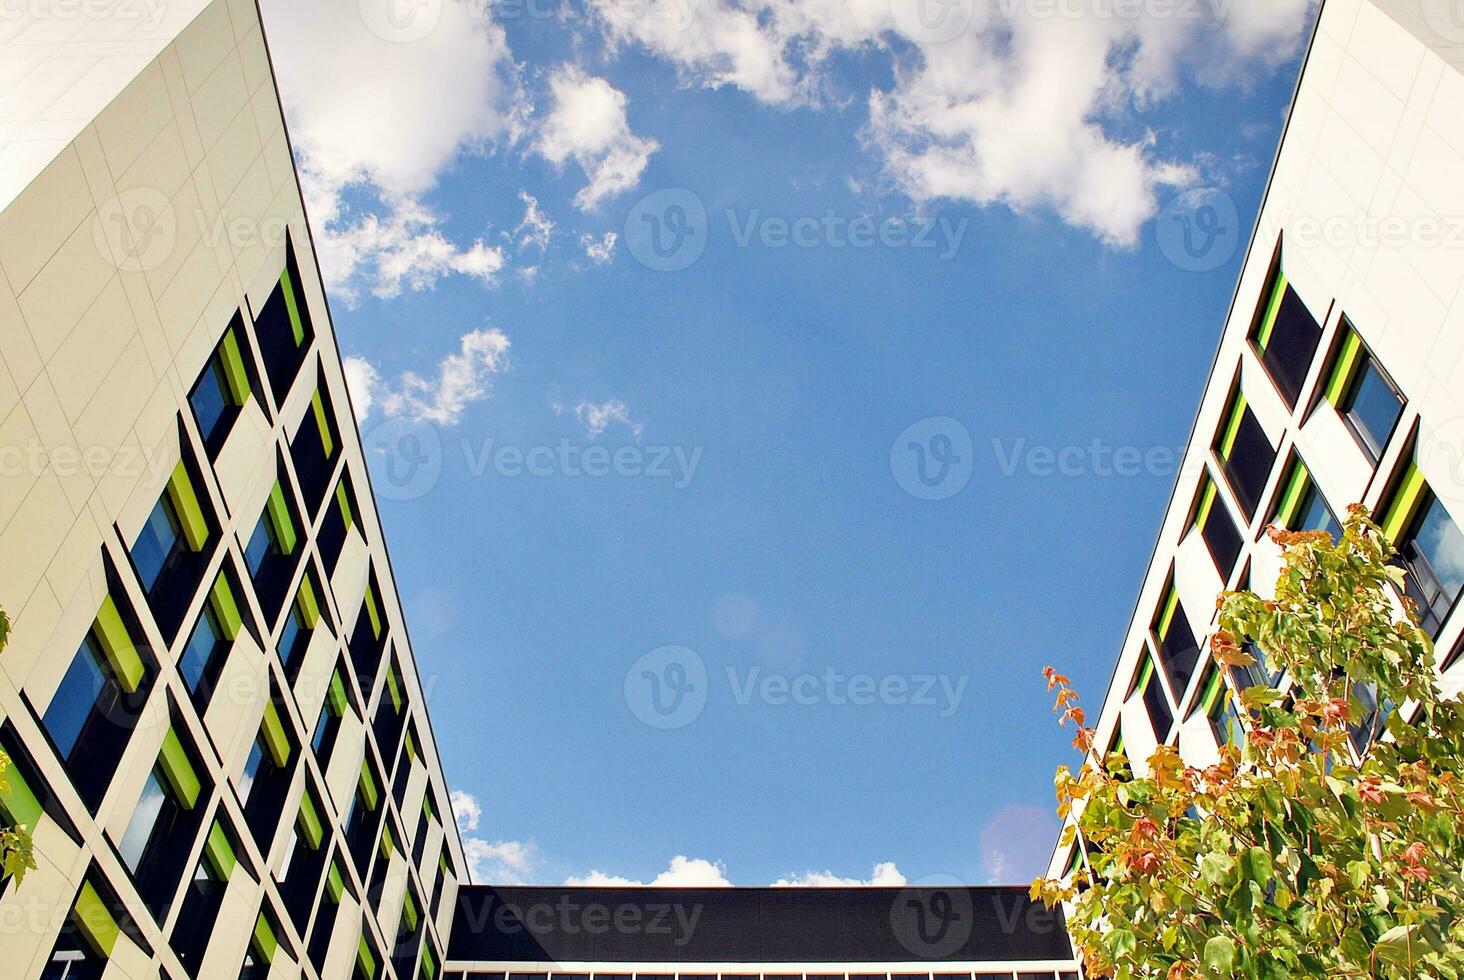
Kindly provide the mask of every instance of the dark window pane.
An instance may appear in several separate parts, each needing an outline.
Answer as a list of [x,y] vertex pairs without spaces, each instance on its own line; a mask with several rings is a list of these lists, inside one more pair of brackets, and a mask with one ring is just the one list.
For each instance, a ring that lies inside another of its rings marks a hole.
[[1227,510],[1218,498],[1214,502],[1203,529],[1203,537],[1223,579],[1227,579],[1234,567],[1240,553],[1243,542],[1241,536]]
[[216,432],[231,405],[226,396],[218,358],[214,356],[205,369],[189,400],[203,440],[208,445],[213,445]]
[[1321,339],[1321,329],[1295,291],[1287,287],[1268,341],[1262,353],[1262,362],[1290,405],[1294,406]]
[[1360,369],[1346,412],[1356,431],[1374,458],[1378,458],[1402,411],[1401,399],[1384,379],[1369,357]]
[[1225,461],[1226,474],[1247,517],[1254,516],[1275,459],[1276,452],[1254,414],[1248,408],[1243,412],[1233,447]]
[[62,757],[69,759],[106,683],[107,675],[101,665],[101,652],[89,634],[74,658],[44,715],[43,722]]
[[1160,656],[1174,690],[1179,693],[1187,690],[1200,654],[1199,647],[1181,605],[1175,611],[1164,637],[1160,643]]
[[134,543],[130,552],[144,589],[151,592],[167,562],[178,544],[180,532],[179,525],[165,494],[155,506]]
[[262,515],[245,548],[245,558],[251,577],[257,576],[265,559],[270,553],[272,544],[267,521]]

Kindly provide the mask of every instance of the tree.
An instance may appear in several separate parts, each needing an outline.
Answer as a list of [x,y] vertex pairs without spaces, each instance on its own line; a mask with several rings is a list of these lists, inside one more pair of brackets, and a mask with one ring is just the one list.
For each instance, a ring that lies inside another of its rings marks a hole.
[[[1090,975],[1124,978],[1464,977],[1464,701],[1441,697],[1432,641],[1417,627],[1410,602],[1398,603],[1404,573],[1388,562],[1393,549],[1363,508],[1353,507],[1339,542],[1324,532],[1269,531],[1286,558],[1273,601],[1243,591],[1220,596],[1220,629],[1210,646],[1222,669],[1255,663],[1246,647],[1259,648],[1272,671],[1285,670],[1290,687],[1250,686],[1239,692],[1236,716],[1246,719],[1210,767],[1187,766],[1171,746],[1152,754],[1147,773],[1137,777],[1119,752],[1074,774],[1060,767],[1055,779],[1060,818],[1075,817],[1063,834],[1064,847],[1077,840],[1089,860],[1065,879],[1037,879],[1032,897],[1068,905],[1068,925]],[[1056,709],[1077,726],[1076,748],[1089,753],[1094,737],[1068,679],[1047,668],[1048,686],[1057,691]]]
[[[34,859],[32,841],[29,831],[23,826],[6,826],[0,824],[0,868],[0,881],[13,876],[18,884],[22,881],[27,870],[37,867]],[[6,798],[12,789],[8,776],[12,763],[7,753],[0,749],[0,799]],[[5,611],[0,608],[0,654],[8,643],[10,628],[10,621]]]

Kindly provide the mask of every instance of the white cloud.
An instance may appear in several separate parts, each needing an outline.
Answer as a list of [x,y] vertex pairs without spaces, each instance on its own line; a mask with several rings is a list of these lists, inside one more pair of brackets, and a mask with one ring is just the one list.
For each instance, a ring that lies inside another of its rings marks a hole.
[[906,878],[898,869],[894,862],[882,862],[875,865],[871,876],[867,879],[840,877],[827,870],[821,872],[813,871],[780,879],[772,883],[772,887],[842,887],[859,886],[876,887],[903,886],[907,884]]
[[592,209],[604,200],[634,187],[659,144],[655,140],[637,136],[630,131],[626,113],[627,97],[602,78],[589,76],[576,65],[563,65],[550,78],[552,106],[540,129],[534,148],[546,159],[560,167],[572,159],[584,172],[590,182],[576,194],[575,203],[582,211]]
[[725,876],[725,869],[721,863],[698,858],[689,858],[683,855],[677,855],[672,858],[667,868],[648,883],[619,876],[609,875],[595,869],[583,876],[572,876],[564,881],[567,886],[638,886],[645,885],[671,887],[730,887],[731,883]]
[[520,250],[530,246],[537,247],[541,254],[546,250],[556,224],[541,210],[538,199],[525,191],[520,190],[518,197],[525,206],[524,217],[509,237],[516,240]]
[[949,7],[956,15],[970,9],[972,24],[957,36],[937,41],[922,36],[916,0],[712,0],[692,6],[690,18],[678,18],[679,0],[662,0],[632,12],[617,0],[592,0],[611,42],[638,44],[675,64],[688,84],[737,87],[766,103],[787,107],[828,101],[833,57],[838,52],[885,50],[893,63],[893,84],[868,92],[869,121],[864,136],[890,181],[918,204],[943,198],[1018,209],[1047,208],[1110,245],[1132,246],[1143,223],[1157,211],[1159,189],[1192,181],[1196,172],[1184,162],[1165,158],[1136,117],[1176,91],[1183,74],[1208,87],[1241,86],[1296,51],[1309,23],[1314,0],[1230,0],[1218,22],[1176,14],[1114,17],[1111,4],[1093,6],[1109,16],[1044,16],[1046,7],[1016,0],[978,0]]
[[509,841],[491,841],[471,834],[478,829],[482,813],[481,806],[473,794],[462,791],[451,791],[450,796],[451,805],[462,839],[471,882],[478,884],[521,884],[538,861],[537,847],[531,842]]
[[[503,263],[502,253],[476,242],[462,248],[442,236],[439,218],[417,203],[462,153],[482,151],[500,142],[512,142],[521,131],[523,106],[505,35],[484,4],[455,2],[435,5],[441,19],[428,35],[411,43],[392,43],[369,30],[355,0],[264,0],[264,16],[306,198],[327,283],[348,302],[358,296],[358,274],[372,293],[385,298],[398,295],[404,283],[414,290],[432,287],[441,276],[454,273],[490,281]],[[377,199],[385,216],[354,211],[344,199],[348,195]]]
[[618,399],[611,399],[599,404],[587,401],[582,401],[574,407],[576,416],[585,427],[587,436],[591,439],[595,439],[605,431],[612,422],[629,427],[636,438],[640,437],[643,426],[631,419],[626,403]]
[[343,359],[343,369],[356,421],[360,423],[367,417],[373,404],[378,376],[376,369],[364,358],[359,356],[348,356]]
[[468,332],[461,337],[458,351],[443,358],[438,364],[435,378],[427,379],[412,371],[403,372],[394,382],[383,381],[374,367],[360,357],[348,359],[347,374],[359,418],[364,418],[366,410],[377,403],[388,417],[403,417],[445,425],[455,425],[468,404],[490,395],[493,376],[507,369],[510,340],[498,329],[487,328]]
[[612,259],[619,235],[613,231],[608,231],[599,239],[588,233],[581,235],[580,243],[585,253],[595,265],[604,265]]

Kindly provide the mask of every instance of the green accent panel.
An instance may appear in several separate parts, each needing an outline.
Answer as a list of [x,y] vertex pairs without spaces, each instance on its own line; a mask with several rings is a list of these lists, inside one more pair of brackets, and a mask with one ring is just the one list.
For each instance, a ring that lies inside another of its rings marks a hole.
[[277,543],[282,553],[292,554],[296,544],[296,534],[281,484],[277,481],[272,488],[267,503],[266,511],[276,534]]
[[375,593],[374,585],[368,581],[363,603],[372,627],[373,635],[376,639],[380,639],[382,635],[382,626],[381,617]]
[[1287,280],[1284,274],[1278,271],[1263,319],[1256,337],[1257,346],[1264,351],[1269,343],[1279,311],[1280,306],[1288,286]]
[[381,855],[385,858],[390,858],[396,847],[395,841],[390,826],[384,828],[379,847]]
[[429,820],[434,818],[435,814],[430,792],[424,795],[423,802],[423,815]]
[[321,845],[324,833],[323,825],[314,801],[308,789],[302,796],[300,809],[297,821],[297,825],[302,835],[311,849],[318,849]]
[[256,921],[253,933],[253,947],[257,955],[267,963],[272,963],[278,947],[278,941],[266,915],[262,911]]
[[93,635],[102,649],[120,687],[129,694],[136,691],[145,674],[144,666],[113,598],[109,595],[104,599],[93,625]]
[[1355,374],[1360,361],[1361,343],[1359,335],[1349,328],[1340,350],[1327,385],[1325,396],[1334,407],[1339,407]]
[[429,980],[435,977],[437,970],[437,965],[435,957],[430,946],[425,945],[425,939],[422,957],[422,974]]
[[120,929],[111,911],[90,882],[84,882],[72,911],[72,918],[93,950],[102,958],[110,958],[120,934]]
[[362,975],[371,980],[375,977],[377,966],[374,955],[364,934],[359,941],[357,955],[357,965]]
[[0,809],[14,825],[24,828],[29,831],[34,831],[43,815],[42,805],[12,761],[4,776],[6,787],[0,794]]
[[215,582],[210,595],[210,602],[212,607],[226,638],[231,641],[236,638],[242,626],[242,616],[234,597],[226,576],[221,573]]
[[406,752],[409,760],[415,760],[417,756],[418,752],[415,740],[413,735],[410,731],[406,734],[405,743]]
[[392,701],[394,713],[400,714],[403,708],[403,698],[396,670],[393,668],[387,671],[387,685],[389,695]]
[[266,704],[261,727],[261,734],[272,758],[276,765],[282,768],[288,764],[292,752],[292,748],[283,722],[274,703],[270,702]]
[[1140,673],[1139,680],[1135,687],[1135,693],[1140,694],[1146,691],[1148,685],[1152,679],[1154,674],[1154,664],[1152,658],[1146,658]]
[[379,804],[380,799],[378,786],[371,770],[369,760],[364,760],[362,764],[359,786],[363,801],[369,810],[375,810]]
[[291,323],[294,339],[297,346],[303,345],[305,338],[305,333],[297,298],[287,267],[280,277],[280,285]]
[[196,804],[201,788],[201,784],[185,749],[175,730],[170,728],[165,738],[157,761],[169,785],[185,809],[191,809]]
[[344,882],[339,863],[333,861],[330,868],[327,878],[326,890],[332,902],[339,904],[344,892]]
[[1113,753],[1118,754],[1126,755],[1126,741],[1121,733],[1114,744]]
[[1233,450],[1240,426],[1247,409],[1247,401],[1244,393],[1237,393],[1235,400],[1232,404],[1229,416],[1218,447],[1220,457],[1228,461],[1230,454]]
[[1179,597],[1176,589],[1172,584],[1168,590],[1156,628],[1156,633],[1162,641],[1167,638],[1167,634],[1172,622],[1179,603]]
[[237,858],[222,825],[216,820],[211,828],[206,842],[205,853],[215,872],[221,880],[228,881],[237,863]]
[[312,409],[321,439],[325,455],[329,459],[334,453],[334,441],[327,415],[319,391],[312,393]]
[[412,896],[409,891],[405,897],[403,908],[403,918],[407,925],[408,931],[414,931],[420,919],[420,913]]
[[336,490],[336,499],[342,515],[344,525],[348,529],[353,526],[354,519],[349,496],[344,479],[338,483]]
[[1309,474],[1304,464],[1298,458],[1292,469],[1287,484],[1277,508],[1276,521],[1282,528],[1291,529],[1300,509],[1301,503],[1309,487]]
[[1387,511],[1381,526],[1387,539],[1396,546],[1400,536],[1417,512],[1427,486],[1426,482],[1416,463],[1411,462]]
[[1221,672],[1217,669],[1212,671],[1207,683],[1206,688],[1201,701],[1203,709],[1207,715],[1212,714],[1220,700],[1220,696],[1223,690],[1223,681]]
[[299,609],[307,629],[314,629],[320,618],[319,602],[316,596],[312,577],[307,573],[302,580],[297,599]]
[[1197,510],[1195,526],[1203,531],[1215,502],[1217,491],[1214,481],[1206,477],[1200,505]]
[[167,489],[184,536],[190,550],[198,553],[207,542],[209,534],[208,527],[185,465],[180,459],[170,478]]
[[329,700],[332,712],[337,717],[343,717],[349,705],[348,699],[341,673],[337,670],[332,677],[329,689]]
[[225,335],[219,349],[219,358],[232,403],[236,406],[243,406],[252,394],[245,364],[235,331],[231,328]]

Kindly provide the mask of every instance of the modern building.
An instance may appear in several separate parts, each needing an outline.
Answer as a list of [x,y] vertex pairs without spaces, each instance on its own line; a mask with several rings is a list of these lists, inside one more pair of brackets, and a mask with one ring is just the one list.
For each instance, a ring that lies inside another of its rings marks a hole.
[[1063,920],[1016,889],[513,889],[463,886],[466,866],[370,487],[255,0],[172,0],[163,5],[6,4],[0,27],[0,600],[12,623],[0,660],[0,746],[10,759],[0,827],[30,830],[37,867],[0,888],[0,971],[6,978],[59,980],[524,977],[844,979],[1076,978]]
[[31,831],[37,867],[0,894],[0,975],[16,979],[440,977],[464,859],[370,487],[254,0],[169,0],[164,4],[6,4],[0,22],[0,601],[13,623],[0,663],[0,744],[11,760],[0,816]]
[[[1281,554],[1265,533],[1266,525],[1336,531],[1350,503],[1366,504],[1399,550],[1407,587],[1435,644],[1446,690],[1464,689],[1464,616],[1455,611],[1464,581],[1464,175],[1464,14],[1449,0],[1324,0],[1191,437],[1189,463],[1179,474],[1097,723],[1096,752],[1123,750],[1140,773],[1157,744],[1173,744],[1192,765],[1212,763],[1223,740],[1244,734],[1223,693],[1275,679],[1261,665],[1227,673],[1211,662],[1207,642],[1217,628],[1217,595],[1224,589],[1274,590]],[[1060,875],[1085,859],[1078,845],[1055,852],[1049,874]]]
[[708,980],[1059,980],[1077,980],[1078,972],[1060,913],[1030,900],[1024,887],[936,887],[894,888],[470,887],[461,894],[449,946],[448,976],[454,980]]

